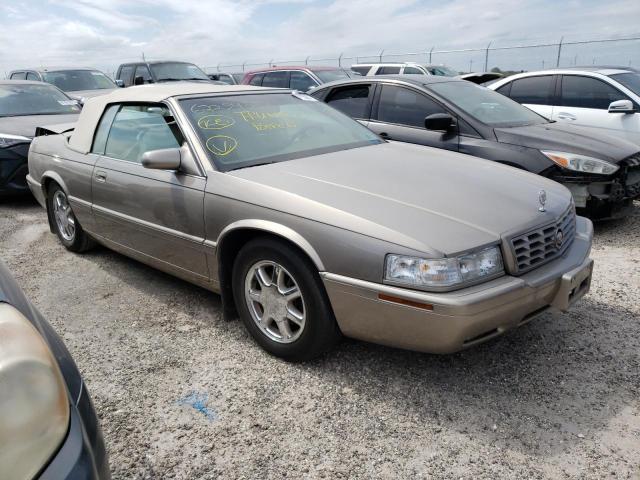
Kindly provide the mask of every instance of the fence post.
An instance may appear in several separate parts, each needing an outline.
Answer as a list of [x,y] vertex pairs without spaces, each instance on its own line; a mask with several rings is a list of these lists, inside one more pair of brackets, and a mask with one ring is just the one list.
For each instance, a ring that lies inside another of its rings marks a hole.
[[489,50],[492,43],[491,41],[490,41],[486,48],[485,53],[485,61],[484,70],[485,72],[488,71],[488,64]]
[[216,68],[219,73],[220,71],[220,63],[219,63]]
[[246,61],[244,61],[242,65],[242,70],[244,73],[245,69]]
[[273,61],[273,59],[270,60],[268,65],[270,66],[268,67],[272,67]]
[[556,68],[560,67],[559,66],[560,61],[562,44],[563,40],[563,36],[562,36],[558,45],[558,50],[557,57]]
[[307,56],[305,60],[305,65],[308,65],[308,61],[310,57],[311,56]]
[[433,45],[429,52],[429,64],[433,63],[432,62],[432,53],[435,47]]
[[384,49],[382,50],[381,51],[379,55],[379,60],[381,64],[382,62],[382,57],[384,53]]
[[344,53],[341,53],[338,59],[339,67],[341,67],[341,61],[343,54]]

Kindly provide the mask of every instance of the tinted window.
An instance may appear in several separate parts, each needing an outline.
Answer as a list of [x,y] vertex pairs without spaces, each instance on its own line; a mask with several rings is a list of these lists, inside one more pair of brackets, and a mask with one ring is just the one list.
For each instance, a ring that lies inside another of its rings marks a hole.
[[234,84],[234,80],[233,79],[230,75],[224,74],[219,74],[217,80],[218,80],[227,84]]
[[121,105],[112,105],[106,109],[101,119],[98,127],[94,136],[91,153],[104,154],[105,147],[110,128],[114,118]]
[[40,78],[35,73],[31,72],[27,72],[26,78],[27,80],[36,81],[40,81]]
[[477,120],[493,127],[511,127],[547,123],[548,120],[529,109],[506,97],[494,91],[467,81],[452,81],[430,84],[429,89]]
[[339,88],[334,89],[326,99],[326,103],[348,115],[354,118],[364,119],[368,117],[368,101],[371,85],[356,85],[352,86]]
[[244,73],[233,73],[232,75],[235,80],[237,84],[241,84],[242,81],[244,77]]
[[351,70],[364,76],[365,75],[370,71],[371,67],[369,66],[359,66],[355,67],[351,67]]
[[55,114],[66,114],[79,113],[80,110],[76,101],[72,100],[55,87],[45,84],[2,84],[0,87],[0,117],[5,116],[9,116]]
[[26,78],[26,72],[16,72],[11,75],[11,79],[14,80],[25,80]]
[[545,76],[533,77],[519,79],[512,82],[511,88],[509,96],[514,100],[520,103],[542,105],[551,105],[550,98],[554,77],[550,75]]
[[510,95],[510,91],[512,83],[510,82],[496,89],[495,91],[503,95],[508,96]]
[[422,94],[406,88],[387,85],[383,85],[378,111],[378,120],[383,122],[399,124],[424,128],[425,117],[435,113],[448,113],[439,104]]
[[157,81],[178,80],[210,80],[207,76],[200,68],[193,64],[178,62],[168,62],[166,63],[155,63],[150,66],[154,74]]
[[133,66],[129,65],[127,66],[123,66],[120,71],[119,74],[118,78],[122,80],[123,80],[125,86],[130,86],[132,83],[132,76],[134,68]]
[[96,90],[101,89],[110,89],[115,88],[115,84],[105,75],[102,72],[94,70],[67,70],[63,71],[58,71],[43,73],[43,80],[52,84],[64,91]]
[[148,83],[153,80],[152,79],[151,75],[147,66],[145,65],[138,65],[135,70],[134,79],[134,83],[136,82],[135,81],[138,77],[142,77],[143,83]]
[[265,74],[262,83],[262,87],[283,88],[289,88],[289,72],[285,71],[273,71]]
[[600,80],[592,78],[579,76],[569,76],[565,75],[562,79],[562,86],[561,105],[571,107],[598,109],[602,109],[607,110],[611,102],[628,98],[615,88]]
[[424,72],[419,69],[415,67],[412,67],[408,66],[404,68],[404,74],[411,74],[424,75]]
[[312,79],[309,75],[304,72],[300,71],[292,71],[290,77],[290,88],[304,92],[317,85],[317,82]]
[[384,75],[395,74],[399,74],[400,72],[401,67],[397,66],[398,67],[388,66],[382,66],[384,67],[379,67],[377,71],[376,70],[376,75]]
[[265,74],[257,74],[253,76],[249,82],[250,85],[257,86],[261,86],[263,81],[264,75]]
[[624,73],[620,74],[616,74],[610,75],[610,78],[614,79],[627,88],[638,95],[640,95],[640,74],[636,73]]
[[[219,170],[226,171],[261,164],[283,161],[380,143],[380,139],[371,131],[325,104],[303,94],[283,92],[279,93],[231,95],[224,97],[216,96],[180,100],[181,105],[190,120],[209,156]],[[316,157],[318,162],[322,162],[322,157]]]
[[167,107],[160,105],[125,105],[120,108],[115,117],[106,142],[105,155],[114,158],[140,163],[143,154],[148,151],[160,149],[180,147],[183,142],[175,121]]

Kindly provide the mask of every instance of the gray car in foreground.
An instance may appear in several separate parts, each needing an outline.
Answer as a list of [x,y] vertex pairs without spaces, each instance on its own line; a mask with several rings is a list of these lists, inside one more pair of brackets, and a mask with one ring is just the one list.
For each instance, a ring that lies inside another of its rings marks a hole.
[[592,237],[592,222],[576,215],[570,191],[557,183],[523,171],[452,152],[385,141],[346,116],[309,96],[293,91],[253,87],[177,83],[120,90],[88,101],[73,132],[38,136],[30,148],[28,185],[47,211],[51,228],[68,250],[81,252],[96,242],[221,294],[226,313],[237,311],[255,340],[271,353],[290,360],[307,360],[329,349],[342,335],[408,349],[444,353],[472,346],[525,323],[550,308],[566,310],[589,290],[593,262],[589,259]]

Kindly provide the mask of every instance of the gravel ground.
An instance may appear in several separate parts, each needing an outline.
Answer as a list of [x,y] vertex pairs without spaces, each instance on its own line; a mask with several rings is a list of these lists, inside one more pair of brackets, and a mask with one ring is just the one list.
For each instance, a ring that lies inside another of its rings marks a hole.
[[632,218],[598,225],[592,256],[596,262],[592,291],[568,314],[550,314],[501,338],[459,354],[437,357],[346,340],[327,357],[309,364],[288,364],[266,354],[252,342],[239,321],[223,321],[218,296],[102,248],[80,256],[66,251],[48,230],[44,211],[31,200],[0,205],[0,253],[28,295],[63,338],[81,370],[99,412],[115,479],[196,478],[573,478],[640,478],[640,203],[636,203]]

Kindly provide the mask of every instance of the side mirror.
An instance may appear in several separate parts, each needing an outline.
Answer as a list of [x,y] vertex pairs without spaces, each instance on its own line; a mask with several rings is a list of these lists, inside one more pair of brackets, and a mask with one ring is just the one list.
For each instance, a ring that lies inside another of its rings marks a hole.
[[125,85],[123,80],[121,79],[116,79],[115,82],[116,86],[120,88],[124,88]]
[[[144,77],[140,76],[136,76],[134,79],[134,85],[142,85],[146,83],[145,82]],[[152,79],[146,82],[147,83],[153,83]]]
[[429,115],[425,119],[425,127],[427,130],[442,131],[449,131],[456,126],[456,120],[451,115],[444,113],[438,113]]
[[619,100],[611,103],[608,108],[608,113],[634,113],[635,111],[632,101],[628,100]]
[[159,170],[178,170],[181,165],[181,152],[180,148],[169,148],[167,149],[163,149],[148,151],[142,155],[142,164],[144,168]]

